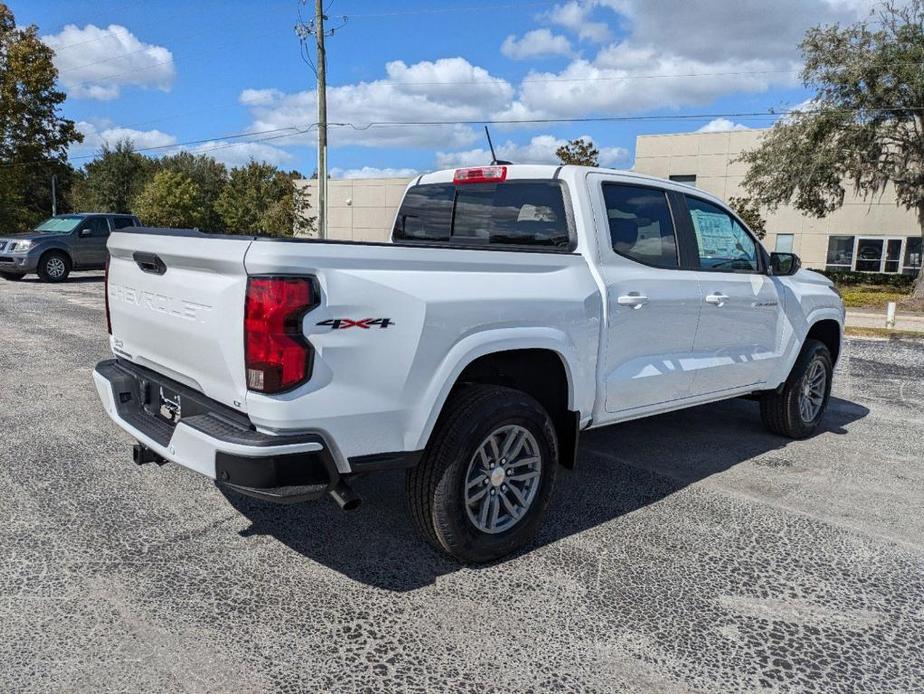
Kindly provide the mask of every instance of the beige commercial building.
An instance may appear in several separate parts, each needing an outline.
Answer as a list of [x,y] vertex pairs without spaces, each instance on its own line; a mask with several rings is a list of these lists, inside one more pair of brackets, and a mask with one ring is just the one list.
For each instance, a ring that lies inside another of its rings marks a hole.
[[[894,192],[890,190],[880,197],[864,200],[848,194],[842,208],[822,219],[807,216],[789,207],[782,207],[773,213],[765,213],[767,233],[764,243],[769,250],[792,251],[799,255],[806,267],[842,270],[915,274],[921,266],[921,237],[915,213],[896,206]],[[740,185],[747,167],[735,161],[741,152],[756,146],[765,130],[740,130],[717,133],[693,133],[639,136],[636,141],[635,171],[694,185],[723,199],[743,195]]]
[[[770,250],[796,252],[807,267],[876,272],[916,274],[921,265],[921,238],[915,214],[896,206],[893,192],[888,191],[879,198],[865,200],[848,195],[843,207],[825,218],[815,219],[786,206],[765,215],[768,232],[763,244]],[[741,152],[756,145],[764,130],[741,130],[717,133],[691,133],[638,136],[634,171],[687,183],[724,199],[743,194],[740,185],[747,167],[735,161]],[[392,223],[409,179],[329,180],[328,236],[333,239],[384,242],[389,240]],[[316,199],[313,181],[302,181],[298,184],[309,190],[312,204]]]

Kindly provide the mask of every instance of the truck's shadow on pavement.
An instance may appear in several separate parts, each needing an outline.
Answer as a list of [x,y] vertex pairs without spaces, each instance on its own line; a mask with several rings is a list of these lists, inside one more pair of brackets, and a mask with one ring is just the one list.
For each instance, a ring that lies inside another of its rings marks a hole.
[[[763,430],[755,402],[732,400],[609,427],[584,434],[576,471],[561,470],[557,489],[541,532],[521,554],[600,525],[655,502],[697,481],[757,457],[756,465],[789,466],[785,448],[793,442]],[[252,522],[243,535],[269,535],[308,558],[363,583],[386,590],[410,591],[433,583],[437,576],[458,570],[460,565],[432,550],[414,530],[405,505],[403,472],[383,473],[355,481],[355,489],[363,498],[363,506],[351,513],[343,513],[330,501],[286,507],[265,503],[227,492],[229,502]],[[833,397],[819,434],[846,434],[844,426],[869,414],[866,407]]]

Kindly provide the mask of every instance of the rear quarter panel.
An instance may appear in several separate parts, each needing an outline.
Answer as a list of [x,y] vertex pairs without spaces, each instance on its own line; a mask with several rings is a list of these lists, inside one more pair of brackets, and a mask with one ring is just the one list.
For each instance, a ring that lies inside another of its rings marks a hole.
[[[304,318],[304,331],[316,350],[311,381],[291,392],[273,398],[249,392],[246,411],[260,428],[320,431],[338,446],[339,459],[368,454],[423,449],[440,410],[458,374],[472,360],[487,353],[525,348],[548,348],[560,354],[570,378],[570,408],[589,414],[593,406],[595,369],[601,315],[600,296],[583,256],[572,254],[469,250],[383,245],[264,241],[252,243],[245,260],[248,274],[315,274],[320,281],[321,304]],[[348,322],[387,318],[389,327],[373,324],[363,327]],[[342,327],[334,328],[329,323],[340,319]]]

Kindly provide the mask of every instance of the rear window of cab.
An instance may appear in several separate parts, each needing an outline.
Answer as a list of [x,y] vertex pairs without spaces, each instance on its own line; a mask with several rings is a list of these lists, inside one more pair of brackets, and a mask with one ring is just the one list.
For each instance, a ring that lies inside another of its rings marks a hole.
[[515,246],[539,247],[551,250],[571,250],[571,237],[562,181],[553,180],[509,180],[497,183],[470,183],[462,184],[444,183],[417,185],[408,190],[397,216],[392,238],[394,242],[442,244],[478,247]]

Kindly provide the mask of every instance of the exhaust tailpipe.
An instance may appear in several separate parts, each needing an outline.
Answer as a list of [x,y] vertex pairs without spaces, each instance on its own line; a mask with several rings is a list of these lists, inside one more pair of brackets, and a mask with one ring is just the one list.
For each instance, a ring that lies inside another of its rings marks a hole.
[[329,491],[330,495],[342,510],[347,511],[352,511],[359,507],[361,503],[361,499],[345,481],[341,480]]

